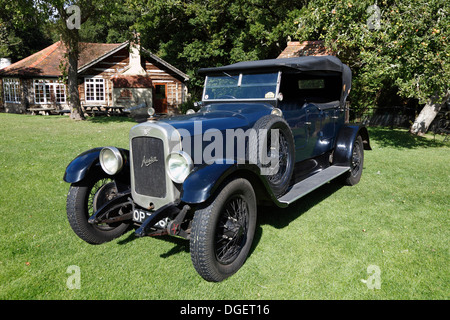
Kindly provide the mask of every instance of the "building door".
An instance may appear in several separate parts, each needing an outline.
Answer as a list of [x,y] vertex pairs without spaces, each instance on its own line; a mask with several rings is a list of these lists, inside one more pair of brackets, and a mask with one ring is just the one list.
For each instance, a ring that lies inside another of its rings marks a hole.
[[154,91],[154,100],[153,98],[154,104],[154,108],[156,113],[167,113],[167,85],[165,84],[159,83],[155,83],[154,86],[155,90]]

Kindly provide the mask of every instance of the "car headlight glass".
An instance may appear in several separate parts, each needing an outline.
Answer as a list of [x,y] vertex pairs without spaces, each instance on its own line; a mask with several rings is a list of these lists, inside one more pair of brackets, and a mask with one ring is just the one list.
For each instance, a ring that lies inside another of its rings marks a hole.
[[100,163],[102,168],[106,173],[110,175],[114,175],[119,172],[122,168],[123,164],[123,158],[120,152],[117,148],[113,147],[106,147],[101,150],[100,155]]
[[178,152],[170,153],[167,159],[167,172],[170,178],[176,183],[182,183],[187,177],[191,171],[193,167],[192,160],[188,154],[182,151]]

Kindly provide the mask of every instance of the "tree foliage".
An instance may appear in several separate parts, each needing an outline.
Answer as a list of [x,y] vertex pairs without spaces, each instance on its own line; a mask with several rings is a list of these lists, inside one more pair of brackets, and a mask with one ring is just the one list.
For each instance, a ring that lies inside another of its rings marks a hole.
[[68,32],[58,21],[64,22],[64,12],[59,9],[71,4],[79,4],[83,15],[83,25],[76,38],[91,42],[121,42],[131,38],[133,31],[140,32],[142,45],[188,74],[191,79],[189,87],[195,98],[199,97],[203,80],[196,72],[199,68],[223,65],[240,61],[274,58],[285,48],[287,40],[323,40],[353,71],[352,107],[359,110],[379,105],[384,96],[394,94],[403,99],[415,99],[421,103],[430,102],[432,97],[445,97],[450,83],[449,4],[443,0],[358,0],[333,1],[325,0],[179,0],[119,0],[114,2],[85,0],[70,1],[60,0],[0,0],[4,10],[0,14],[0,43],[11,42],[21,32],[34,23],[42,26],[42,19],[34,20],[33,15],[38,12],[37,17],[47,16],[48,23],[53,27],[60,26],[58,33]]
[[374,106],[380,91],[395,88],[401,97],[418,99],[422,103],[429,102],[432,96],[445,97],[450,82],[449,19],[449,3],[441,0],[419,0],[387,1],[373,2],[373,0],[351,1],[336,1],[314,0],[297,13],[298,17],[295,23],[299,26],[293,36],[301,40],[320,39],[336,52],[339,57],[352,68],[354,76],[353,103],[360,108]]
[[60,66],[63,70],[67,68],[67,76],[68,96],[71,112],[71,118],[77,120],[84,119],[81,107],[78,88],[78,60],[80,52],[83,48],[79,45],[80,39],[79,28],[90,18],[95,17],[102,22],[102,18],[113,12],[115,5],[109,1],[105,0],[78,0],[74,1],[62,0],[39,0],[34,3],[40,11],[47,15],[49,20],[54,21],[54,25],[66,49],[66,60],[61,62]]
[[281,0],[255,0],[247,1],[211,0],[171,1],[155,0],[141,1],[127,0],[127,5],[139,14],[133,27],[141,33],[143,44],[187,72],[192,78],[191,88],[200,87],[202,79],[196,77],[196,70],[201,67],[222,65],[239,61],[274,58],[284,49],[288,37],[294,40],[324,40],[327,46],[333,49],[339,57],[352,68],[354,79],[353,91],[351,95],[353,107],[359,109],[376,106],[384,94],[394,92],[403,99],[413,98],[425,104],[433,95],[444,96],[449,82],[449,6],[444,0],[391,1],[355,0],[340,1],[316,0],[294,2]]
[[51,44],[51,39],[47,35],[45,31],[46,22],[46,16],[41,14],[38,9],[34,6],[34,1],[30,0],[19,0],[15,1],[5,0],[0,0],[0,57],[10,57],[14,62],[24,58],[31,54],[40,50]]
[[290,11],[301,8],[306,1],[270,0],[192,0],[188,1],[174,0],[152,0],[144,1],[128,0],[127,3],[133,11],[141,13],[133,27],[140,32],[143,45],[186,72],[191,77],[190,86],[191,92],[198,92],[204,79],[197,77],[196,72],[200,67],[218,66],[240,61],[262,59],[270,57],[275,57],[285,48],[287,36],[286,28],[283,27]]
[[133,26],[140,14],[126,6],[125,0],[118,1],[110,2],[108,8],[104,8],[100,14],[96,14],[94,19],[90,19],[85,22],[80,30],[80,40],[88,42],[103,43],[121,43],[131,39],[133,35]]

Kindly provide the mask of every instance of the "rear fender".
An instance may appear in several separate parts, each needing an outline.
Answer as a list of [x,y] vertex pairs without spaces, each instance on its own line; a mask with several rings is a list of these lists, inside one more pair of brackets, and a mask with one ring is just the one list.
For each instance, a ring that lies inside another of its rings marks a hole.
[[[80,182],[91,172],[95,170],[102,170],[100,164],[99,159],[100,151],[104,148],[100,147],[101,148],[95,148],[84,152],[75,158],[66,168],[63,180],[71,184]],[[122,170],[114,176],[116,180],[128,185],[130,180],[129,154],[128,150],[119,148],[119,152],[120,151],[124,160],[124,162]]]
[[336,165],[348,166],[351,160],[353,149],[353,144],[357,136],[361,135],[363,142],[364,150],[371,150],[368,131],[367,132],[367,128],[361,125],[356,125],[352,124],[343,126],[340,130],[337,138],[335,147],[333,164]]

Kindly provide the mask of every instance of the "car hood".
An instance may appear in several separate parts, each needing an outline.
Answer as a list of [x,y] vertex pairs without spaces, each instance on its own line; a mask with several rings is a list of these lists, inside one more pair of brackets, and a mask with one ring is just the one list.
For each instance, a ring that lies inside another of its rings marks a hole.
[[167,118],[160,120],[169,124],[178,129],[188,130],[191,135],[202,133],[210,129],[224,131],[227,129],[235,129],[240,128],[245,130],[253,126],[256,121],[263,116],[268,114],[272,111],[273,107],[267,104],[233,104],[227,103],[229,104],[216,104],[205,106],[198,112],[194,114],[177,116]]

